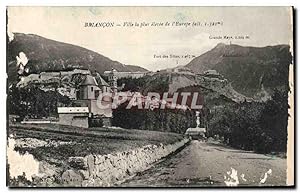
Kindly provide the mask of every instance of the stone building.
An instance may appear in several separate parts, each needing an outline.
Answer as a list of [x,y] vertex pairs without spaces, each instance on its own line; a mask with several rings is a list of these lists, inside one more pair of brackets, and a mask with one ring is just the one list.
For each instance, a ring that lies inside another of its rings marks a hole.
[[113,93],[117,92],[117,79],[118,79],[117,75],[117,71],[114,69],[113,69],[107,74],[108,76],[108,80]]
[[[111,98],[99,97],[102,93],[112,92],[112,88],[105,80],[101,78],[101,76],[96,77],[96,78],[89,74],[88,73],[80,84],[79,88],[76,93],[76,100],[74,100],[74,107],[58,107],[59,119],[59,124],[77,126],[81,127],[100,126],[110,126],[111,124],[112,113],[111,102]],[[88,109],[83,112],[79,110],[77,113],[77,109]],[[78,120],[80,116],[80,122]]]

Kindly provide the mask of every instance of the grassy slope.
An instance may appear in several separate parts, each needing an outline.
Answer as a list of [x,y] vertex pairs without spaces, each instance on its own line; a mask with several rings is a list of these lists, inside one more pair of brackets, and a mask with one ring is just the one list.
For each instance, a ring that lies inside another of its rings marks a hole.
[[68,159],[68,157],[75,156],[85,156],[91,154],[109,154],[115,152],[128,151],[145,145],[154,144],[166,144],[175,143],[184,137],[180,134],[152,131],[134,130],[129,130],[117,128],[95,128],[85,129],[66,126],[45,124],[41,125],[34,124],[30,125],[24,125],[18,124],[9,127],[9,135],[12,134],[17,138],[34,138],[46,141],[57,141],[74,142],[71,144],[64,144],[56,147],[52,146],[48,147],[44,146],[33,148],[28,147],[16,148],[20,153],[27,151],[33,155],[38,160],[42,160],[50,162],[50,163],[59,164]]

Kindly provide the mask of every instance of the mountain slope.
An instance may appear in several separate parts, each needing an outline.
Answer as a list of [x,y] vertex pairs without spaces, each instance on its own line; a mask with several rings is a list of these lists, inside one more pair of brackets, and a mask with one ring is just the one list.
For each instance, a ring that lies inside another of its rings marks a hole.
[[211,106],[215,105],[210,101],[220,98],[236,103],[240,103],[246,101],[251,101],[252,99],[241,94],[234,90],[229,82],[224,77],[220,75],[217,77],[213,78],[202,75],[176,73],[157,73],[151,76],[147,76],[143,77],[143,83],[139,91],[144,95],[147,95],[148,92],[157,92],[161,94],[165,92],[172,94],[176,92],[193,92],[197,91],[201,95],[203,94],[206,103],[210,103]]
[[288,73],[289,65],[292,60],[288,45],[282,45],[262,47],[245,47],[237,45],[228,45],[220,43],[213,49],[195,58],[188,64],[185,66],[197,73],[202,73],[207,70],[211,69],[216,70],[231,82],[234,89],[247,96],[252,97],[265,90],[271,93],[275,88],[283,90],[288,90]]
[[30,34],[14,33],[14,40],[8,43],[8,51],[7,55],[8,65],[8,75],[11,80],[16,76],[18,68],[16,56],[19,56],[20,52],[26,53],[25,54],[28,59],[28,62],[26,66],[29,71],[28,73],[38,73],[42,71],[55,71],[68,70],[78,68],[88,69],[92,71],[96,70],[100,73],[102,73],[106,70],[111,70],[111,68],[115,68],[118,71],[147,71],[147,70],[138,66],[126,65],[120,63],[112,60],[102,55],[87,49],[77,46],[56,41],[44,38],[40,36]]

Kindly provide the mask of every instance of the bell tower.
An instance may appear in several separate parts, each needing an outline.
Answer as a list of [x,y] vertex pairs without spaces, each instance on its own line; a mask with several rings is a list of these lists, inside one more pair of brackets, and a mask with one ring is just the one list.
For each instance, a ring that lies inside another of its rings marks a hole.
[[114,69],[113,68],[109,74],[108,78],[109,84],[111,88],[113,93],[116,93],[117,91],[117,79],[116,72],[118,72]]

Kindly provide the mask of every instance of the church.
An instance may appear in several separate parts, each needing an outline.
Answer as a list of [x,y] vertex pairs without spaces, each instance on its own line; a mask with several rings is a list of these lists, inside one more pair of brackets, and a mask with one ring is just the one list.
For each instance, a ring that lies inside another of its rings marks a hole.
[[[76,126],[84,128],[94,127],[111,126],[112,112],[111,104],[112,102],[110,98],[101,97],[101,101],[98,101],[98,98],[100,94],[108,92],[112,93],[117,92],[117,78],[114,74],[114,69],[108,76],[109,84],[100,76],[95,77],[90,74],[86,74],[81,82],[78,87],[79,87],[76,91],[76,98],[73,102],[74,105],[71,107],[58,107],[59,120],[58,124]],[[110,108],[101,108],[100,102],[103,106],[107,106]]]

